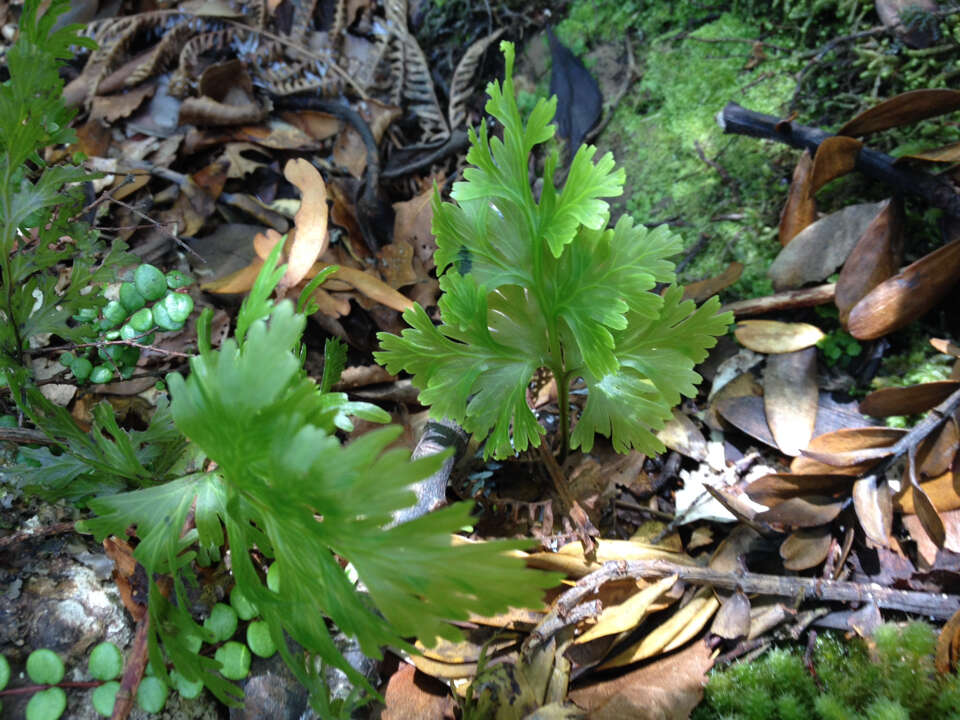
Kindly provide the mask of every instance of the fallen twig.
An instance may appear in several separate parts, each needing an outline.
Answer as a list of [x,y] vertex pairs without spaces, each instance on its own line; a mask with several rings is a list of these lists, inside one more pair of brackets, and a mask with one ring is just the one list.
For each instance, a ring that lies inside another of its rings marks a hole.
[[829,283],[813,287],[786,291],[763,297],[747,299],[726,304],[722,306],[721,311],[732,311],[737,318],[764,314],[777,311],[809,307],[829,303],[835,299],[836,283]]
[[[913,169],[894,165],[895,159],[883,153],[863,147],[857,156],[856,169],[867,176],[885,183],[902,192],[923,198],[931,205],[941,209],[953,216],[960,217],[960,196],[946,179]],[[806,149],[814,156],[820,144],[832,135],[820,129],[802,125],[746,109],[735,103],[728,103],[717,116],[717,122],[725,133],[745,135],[782,142],[798,149]]]

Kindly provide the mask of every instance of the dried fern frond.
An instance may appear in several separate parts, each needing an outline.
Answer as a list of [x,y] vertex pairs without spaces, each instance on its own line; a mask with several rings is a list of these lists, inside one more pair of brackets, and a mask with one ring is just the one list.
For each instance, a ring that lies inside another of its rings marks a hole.
[[472,81],[476,70],[487,48],[504,33],[505,27],[473,43],[467,50],[455,69],[451,83],[448,116],[450,129],[454,130],[462,126],[466,119],[466,103],[473,91]]

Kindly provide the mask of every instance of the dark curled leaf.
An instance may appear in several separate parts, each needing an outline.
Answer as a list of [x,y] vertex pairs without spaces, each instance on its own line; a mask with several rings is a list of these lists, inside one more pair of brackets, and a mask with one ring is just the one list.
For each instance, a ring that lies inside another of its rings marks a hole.
[[595,79],[576,56],[558,40],[552,29],[548,27],[548,34],[552,63],[550,93],[557,96],[557,112],[556,119],[559,135],[568,141],[571,155],[579,147],[588,131],[596,124],[600,116],[602,107],[602,95]]

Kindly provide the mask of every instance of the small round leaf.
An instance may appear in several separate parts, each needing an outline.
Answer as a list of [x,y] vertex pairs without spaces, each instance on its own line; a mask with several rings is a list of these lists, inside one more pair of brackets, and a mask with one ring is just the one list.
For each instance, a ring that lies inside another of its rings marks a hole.
[[221,664],[220,672],[225,677],[232,680],[241,680],[249,674],[251,659],[251,654],[246,645],[235,641],[230,641],[218,648],[215,654],[215,660]]
[[164,274],[157,268],[150,264],[144,263],[137,267],[134,274],[134,283],[137,290],[147,301],[152,301],[159,300],[165,293],[167,289],[167,283]]
[[92,369],[89,378],[92,383],[109,383],[113,378],[113,369],[106,365],[98,365]]
[[230,639],[236,631],[238,624],[238,617],[236,611],[231,607],[223,603],[217,603],[212,609],[210,614],[203,624],[203,627],[213,633],[216,642],[221,642]]
[[119,301],[129,313],[135,313],[145,306],[146,300],[133,283],[128,282],[121,284],[119,292]]
[[169,690],[165,683],[156,676],[149,676],[142,679],[137,692],[137,703],[140,708],[149,713],[157,713],[161,711],[169,694]]
[[163,301],[163,303],[168,315],[173,322],[185,322],[194,308],[194,303],[192,297],[184,293],[168,292]]
[[153,314],[150,308],[143,307],[132,315],[129,320],[129,325],[140,334],[146,332],[154,327]]
[[279,593],[280,583],[280,570],[278,562],[274,562],[268,570],[266,581],[267,586],[271,591]]
[[122,323],[128,317],[128,312],[120,302],[116,301],[110,301],[102,310],[104,322],[100,323],[103,329],[110,329]]
[[136,330],[130,323],[125,323],[120,330],[120,339],[128,341],[132,340],[142,334]]
[[56,653],[49,649],[39,649],[31,652],[27,659],[26,668],[29,677],[34,683],[55,685],[63,679],[65,671],[64,663]]
[[58,687],[51,687],[33,695],[26,707],[26,720],[56,720],[62,715],[66,708],[67,700],[65,691]]
[[92,694],[92,703],[96,712],[102,716],[107,717],[112,716],[117,693],[121,686],[119,682],[115,681],[111,681],[103,684],[96,688]]
[[170,678],[174,689],[176,689],[180,696],[186,699],[194,699],[199,696],[203,688],[203,682],[200,680],[194,681],[190,681],[185,678],[176,670],[170,671]]
[[276,646],[271,636],[267,623],[262,621],[257,621],[249,624],[247,628],[246,635],[247,643],[253,653],[260,657],[268,658],[274,655],[277,651]]
[[83,356],[75,359],[70,369],[77,380],[82,382],[89,378],[93,368],[92,362]]
[[166,274],[166,280],[168,288],[175,290],[190,285],[192,282],[191,278],[184,273],[178,270],[172,270]]
[[107,681],[117,678],[122,673],[124,661],[122,653],[116,645],[110,642],[102,642],[93,648],[91,652],[88,665],[91,676],[98,680]]
[[156,303],[153,308],[154,322],[161,330],[170,331],[180,330],[184,324],[182,321],[178,322],[174,321],[170,316],[167,310],[165,303]]
[[0,655],[0,690],[4,689],[9,681],[11,673],[9,663],[4,655]]
[[257,607],[247,599],[240,590],[238,586],[234,586],[230,595],[230,603],[241,620],[247,621],[252,619],[259,614]]

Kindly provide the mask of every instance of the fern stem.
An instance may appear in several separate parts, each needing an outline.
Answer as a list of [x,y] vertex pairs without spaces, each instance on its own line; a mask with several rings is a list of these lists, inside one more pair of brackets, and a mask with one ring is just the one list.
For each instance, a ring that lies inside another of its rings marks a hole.
[[569,446],[569,432],[570,426],[569,379],[568,374],[564,372],[558,373],[554,371],[557,387],[560,418],[561,434],[560,461],[565,460]]

